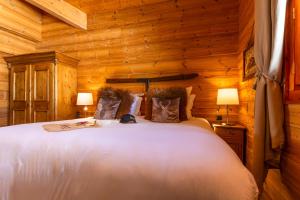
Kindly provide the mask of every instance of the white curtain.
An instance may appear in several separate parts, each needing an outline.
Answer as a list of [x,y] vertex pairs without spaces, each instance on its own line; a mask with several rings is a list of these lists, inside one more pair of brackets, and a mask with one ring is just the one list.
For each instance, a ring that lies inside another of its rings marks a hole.
[[283,64],[282,64],[284,40],[284,32],[287,0],[255,0],[255,58],[258,69],[256,87],[255,111],[254,128],[254,147],[253,151],[254,155],[253,168],[253,173],[259,186],[262,187],[264,181],[268,166],[266,165],[267,161],[279,160],[280,150],[284,142],[284,131],[283,127],[284,121],[284,113],[282,97],[282,87],[281,89]]

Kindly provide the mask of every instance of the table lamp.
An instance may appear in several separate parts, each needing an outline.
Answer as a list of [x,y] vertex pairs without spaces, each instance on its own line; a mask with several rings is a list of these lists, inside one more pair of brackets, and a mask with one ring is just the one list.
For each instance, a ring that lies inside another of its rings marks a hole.
[[87,105],[88,106],[89,105],[93,105],[93,97],[92,93],[78,93],[77,97],[77,101],[76,105],[83,106],[84,106],[84,112],[86,118],[86,113],[88,109]]
[[217,101],[217,105],[226,105],[227,113],[227,118],[226,123],[223,123],[223,125],[233,125],[229,123],[229,115],[228,117],[229,110],[229,106],[232,105],[239,105],[239,101],[238,92],[237,88],[226,88],[222,89],[218,89]]

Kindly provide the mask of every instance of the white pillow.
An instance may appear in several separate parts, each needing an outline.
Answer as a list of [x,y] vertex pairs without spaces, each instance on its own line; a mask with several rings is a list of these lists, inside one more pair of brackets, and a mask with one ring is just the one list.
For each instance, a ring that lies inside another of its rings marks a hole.
[[188,99],[191,94],[193,87],[191,86],[187,87],[186,88],[187,98],[188,96]]
[[187,118],[190,119],[192,118],[192,110],[194,103],[194,101],[196,96],[197,95],[193,94],[189,96],[188,95],[188,100],[186,108]]
[[133,95],[134,97],[134,99],[130,109],[130,114],[137,116],[141,115],[140,114],[140,111],[141,105],[143,98],[137,95]]

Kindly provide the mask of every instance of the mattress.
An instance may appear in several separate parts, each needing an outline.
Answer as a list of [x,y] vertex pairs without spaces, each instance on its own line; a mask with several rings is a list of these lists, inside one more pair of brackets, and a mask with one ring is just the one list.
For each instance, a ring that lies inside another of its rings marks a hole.
[[[66,132],[52,133],[44,131],[42,127],[43,123],[20,125],[0,128],[0,200],[6,200],[134,200],[250,200],[257,199],[258,190],[252,175],[243,165],[237,156],[227,144],[212,131],[208,122],[204,119],[195,118],[186,122],[170,124],[154,123],[138,117],[136,124],[121,124],[114,120],[98,121],[100,128],[94,128],[80,129]],[[80,119],[66,122],[72,122],[83,121]]]

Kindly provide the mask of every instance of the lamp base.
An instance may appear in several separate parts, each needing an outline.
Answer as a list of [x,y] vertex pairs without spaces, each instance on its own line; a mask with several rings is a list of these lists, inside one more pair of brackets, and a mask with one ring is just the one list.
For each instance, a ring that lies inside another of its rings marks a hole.
[[226,126],[234,126],[236,124],[234,123],[227,123],[223,122],[225,123],[221,123],[221,125]]
[[84,118],[88,117],[87,116],[88,107],[86,105],[83,110],[84,110]]

